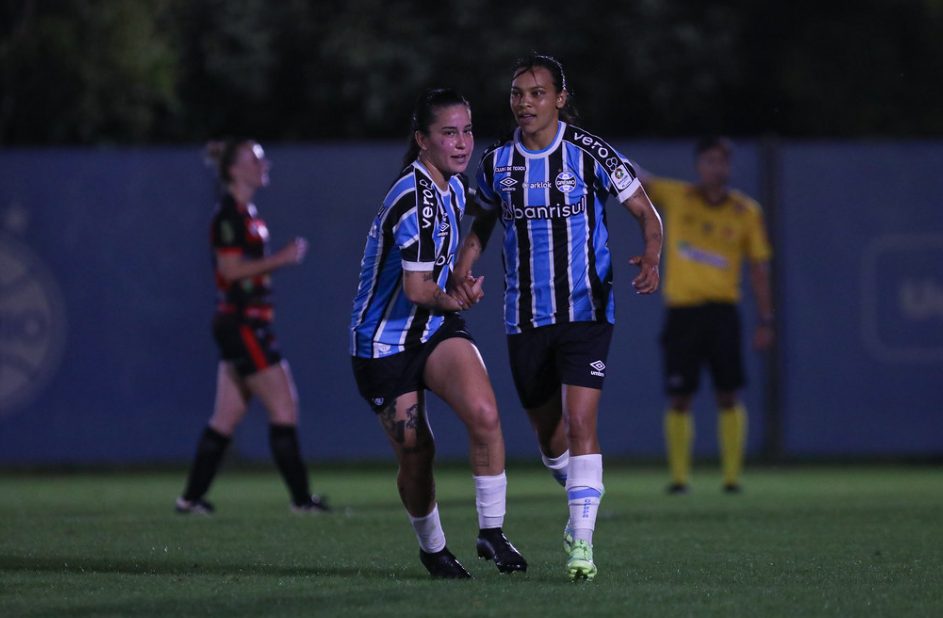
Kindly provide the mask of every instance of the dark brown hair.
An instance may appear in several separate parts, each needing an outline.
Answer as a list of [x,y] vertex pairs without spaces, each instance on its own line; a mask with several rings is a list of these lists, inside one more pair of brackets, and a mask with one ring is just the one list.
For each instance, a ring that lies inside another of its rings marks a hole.
[[699,138],[695,144],[694,151],[695,159],[705,152],[716,148],[721,150],[729,160],[733,153],[733,145],[730,139],[724,136],[716,135],[710,135]]
[[418,131],[424,134],[428,134],[429,128],[435,120],[439,109],[454,105],[465,105],[470,111],[470,105],[463,95],[453,89],[445,88],[438,88],[425,91],[417,100],[411,119],[407,150],[402,161],[402,168],[409,166],[418,156],[420,148],[414,134]]
[[255,143],[255,140],[247,138],[226,138],[228,139],[212,140],[207,143],[204,150],[204,160],[207,165],[215,169],[220,183],[227,184],[232,180],[229,174],[229,169],[234,163],[239,151],[242,146]]
[[561,63],[552,56],[533,53],[528,56],[517,60],[514,66],[512,79],[516,79],[521,74],[539,67],[546,68],[551,75],[554,86],[558,92],[567,91],[566,103],[559,113],[561,119],[569,124],[579,123],[579,114],[573,102],[574,94],[568,88],[564,71]]

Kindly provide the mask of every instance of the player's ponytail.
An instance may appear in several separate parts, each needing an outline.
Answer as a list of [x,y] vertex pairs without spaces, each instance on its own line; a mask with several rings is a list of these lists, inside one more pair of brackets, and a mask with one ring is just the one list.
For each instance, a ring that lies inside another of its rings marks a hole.
[[555,57],[534,53],[517,61],[514,66],[512,79],[516,78],[522,73],[540,67],[545,68],[550,73],[557,92],[566,92],[566,102],[563,108],[559,110],[559,118],[569,124],[575,124],[579,122],[579,114],[574,103],[574,93],[569,89],[562,65]]
[[439,109],[454,105],[464,105],[470,109],[470,105],[463,95],[452,89],[444,88],[426,90],[417,100],[412,114],[408,139],[408,147],[402,161],[402,169],[408,166],[419,156],[420,148],[416,138],[416,131],[428,135],[430,127],[435,120]]

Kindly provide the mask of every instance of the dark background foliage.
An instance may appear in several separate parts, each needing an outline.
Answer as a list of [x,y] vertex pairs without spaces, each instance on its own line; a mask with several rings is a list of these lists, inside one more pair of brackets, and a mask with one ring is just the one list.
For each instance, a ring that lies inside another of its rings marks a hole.
[[389,0],[51,0],[0,0],[0,144],[183,143],[229,132],[278,141],[403,137],[412,103],[423,88],[445,84],[461,89],[471,99],[479,132],[494,136],[509,126],[506,100],[512,62],[532,49],[557,56],[564,64],[575,99],[587,123],[610,136],[667,137],[719,131],[737,135],[775,134],[794,137],[939,136],[943,129],[938,85],[943,74],[943,0],[863,0],[858,2],[702,0],[571,1],[443,0],[435,4]]

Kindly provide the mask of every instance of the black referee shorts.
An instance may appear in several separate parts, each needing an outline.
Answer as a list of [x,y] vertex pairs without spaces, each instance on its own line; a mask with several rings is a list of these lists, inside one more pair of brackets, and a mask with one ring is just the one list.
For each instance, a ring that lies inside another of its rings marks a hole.
[[508,336],[508,344],[511,371],[521,404],[526,409],[532,409],[546,403],[559,389],[562,384],[602,389],[605,376],[608,353],[614,326],[607,322],[574,322],[545,326]]
[[745,383],[741,344],[741,327],[739,311],[736,305],[728,303],[709,303],[701,305],[668,308],[661,337],[665,377],[665,389],[668,395],[690,395],[698,390],[701,369],[705,364],[710,369],[715,391],[734,391],[743,387]]
[[423,378],[426,362],[437,345],[447,339],[457,337],[475,341],[466,328],[464,320],[457,314],[449,314],[442,325],[426,343],[399,353],[380,358],[370,358],[352,357],[353,372],[360,393],[375,413],[379,413],[393,403],[397,397],[406,393],[424,390],[426,386]]

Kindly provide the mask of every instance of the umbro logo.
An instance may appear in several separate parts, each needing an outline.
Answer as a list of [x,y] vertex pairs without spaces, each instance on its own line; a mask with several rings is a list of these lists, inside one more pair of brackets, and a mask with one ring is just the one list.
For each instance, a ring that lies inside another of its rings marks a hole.
[[508,191],[512,190],[515,185],[519,182],[512,177],[508,176],[499,181],[499,183],[504,189],[502,190]]
[[600,377],[605,377],[605,370],[606,366],[604,362],[599,360],[590,363],[590,367],[593,369],[589,372],[593,375]]

